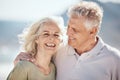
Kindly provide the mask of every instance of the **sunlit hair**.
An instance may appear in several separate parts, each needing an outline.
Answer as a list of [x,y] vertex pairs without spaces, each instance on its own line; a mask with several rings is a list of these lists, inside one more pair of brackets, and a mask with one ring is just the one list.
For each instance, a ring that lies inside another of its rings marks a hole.
[[35,22],[29,27],[25,29],[24,29],[23,33],[18,36],[20,40],[19,40],[22,45],[22,49],[28,53],[29,53],[33,56],[36,54],[37,50],[37,45],[35,41],[36,39],[39,35],[39,29],[42,29],[40,28],[47,24],[51,23],[55,23],[57,25],[61,32],[60,32],[62,36],[64,29],[64,22],[62,18],[57,16],[53,16],[51,17],[46,17],[36,22]]
[[81,1],[81,2],[77,4],[72,6],[72,7],[69,8],[68,13],[69,18],[70,17],[74,16],[79,17],[84,17],[86,19],[85,24],[86,28],[89,28],[87,29],[94,27],[100,27],[103,15],[103,10],[97,3],[89,1]]

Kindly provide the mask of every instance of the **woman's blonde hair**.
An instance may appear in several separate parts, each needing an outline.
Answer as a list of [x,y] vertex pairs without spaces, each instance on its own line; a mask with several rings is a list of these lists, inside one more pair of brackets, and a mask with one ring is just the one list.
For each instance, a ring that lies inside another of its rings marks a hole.
[[19,40],[21,44],[22,42],[22,47],[24,51],[32,55],[33,56],[36,54],[37,50],[37,45],[35,41],[36,39],[39,35],[39,31],[40,27],[42,27],[46,24],[51,23],[51,22],[56,24],[60,29],[61,33],[63,33],[62,30],[63,32],[62,28],[63,30],[64,24],[63,19],[61,17],[57,17],[54,16],[50,17],[46,17],[34,23],[29,27],[24,29],[22,34],[21,34],[18,36],[20,40]]

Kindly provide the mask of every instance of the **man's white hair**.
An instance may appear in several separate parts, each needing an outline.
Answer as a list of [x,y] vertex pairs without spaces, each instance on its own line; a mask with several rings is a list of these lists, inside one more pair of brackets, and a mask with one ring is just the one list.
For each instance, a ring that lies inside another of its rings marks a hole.
[[96,27],[100,27],[102,20],[103,14],[103,10],[97,3],[89,1],[81,1],[81,2],[77,4],[72,6],[72,7],[69,8],[68,13],[69,18],[70,17],[74,16],[81,17],[81,16],[85,18],[86,19],[85,24],[86,28],[91,29],[89,28]]

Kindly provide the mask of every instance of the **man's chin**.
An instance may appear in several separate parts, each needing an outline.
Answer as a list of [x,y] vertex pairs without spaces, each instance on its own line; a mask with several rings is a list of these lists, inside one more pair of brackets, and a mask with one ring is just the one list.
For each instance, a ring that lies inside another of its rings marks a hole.
[[68,42],[68,45],[72,46],[73,48],[74,46],[74,44],[72,42]]

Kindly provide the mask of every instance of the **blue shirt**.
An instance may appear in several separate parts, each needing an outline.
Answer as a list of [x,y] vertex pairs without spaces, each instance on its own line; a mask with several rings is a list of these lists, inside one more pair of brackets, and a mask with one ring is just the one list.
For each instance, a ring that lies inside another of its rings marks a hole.
[[71,46],[67,45],[65,46],[60,50],[58,52],[55,59],[55,64],[57,68],[57,79],[55,80],[120,80],[120,52],[116,49],[104,43],[100,37],[99,38],[98,43],[96,45],[93,49],[88,52],[82,54],[81,56],[77,55],[77,54],[73,48]]

